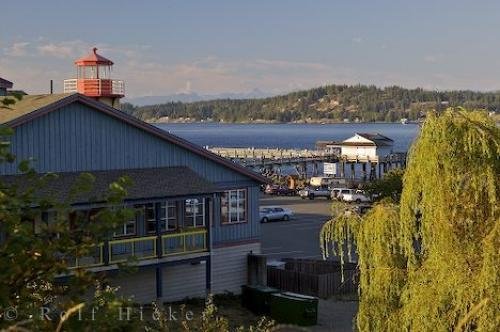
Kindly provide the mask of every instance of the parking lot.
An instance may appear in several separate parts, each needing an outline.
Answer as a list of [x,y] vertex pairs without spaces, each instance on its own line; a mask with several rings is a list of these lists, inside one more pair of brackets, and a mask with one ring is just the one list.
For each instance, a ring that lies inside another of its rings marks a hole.
[[293,219],[286,221],[278,221],[262,224],[262,250],[269,258],[269,260],[278,260],[284,257],[317,258],[321,258],[322,256],[319,244],[319,235],[322,225],[330,219],[330,213],[331,201],[321,198],[313,200],[308,199],[304,200],[297,196],[293,197],[262,195],[260,203],[261,207],[268,206],[279,206],[291,209],[294,213]]
[[[278,206],[291,209],[295,214],[291,220],[262,223],[262,252],[268,256],[268,262],[287,257],[321,259],[322,255],[319,245],[319,235],[322,225],[330,219],[330,209],[332,201],[321,198],[313,200],[307,199],[303,200],[299,197],[272,196],[262,194],[260,202],[261,207],[270,206]],[[318,325],[307,330],[318,332],[345,332],[353,330],[353,319],[358,307],[358,302],[354,300],[320,299],[319,305]]]

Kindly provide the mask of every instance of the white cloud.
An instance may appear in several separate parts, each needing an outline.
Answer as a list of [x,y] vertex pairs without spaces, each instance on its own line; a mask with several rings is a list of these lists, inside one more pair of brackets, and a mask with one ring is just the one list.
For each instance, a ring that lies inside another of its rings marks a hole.
[[177,64],[163,64],[155,61],[143,62],[132,60],[120,65],[116,70],[120,77],[127,81],[127,93],[130,97],[148,94],[160,95],[175,92],[195,92],[207,94],[213,94],[225,92],[246,92],[258,88],[267,92],[282,92],[307,87],[311,87],[335,81],[346,80],[341,75],[341,71],[320,63],[270,59],[227,60],[211,56]]
[[43,56],[54,57],[63,59],[68,58],[72,59],[79,56],[83,55],[82,52],[86,52],[91,48],[89,44],[78,40],[71,41],[53,42],[44,43],[40,43],[36,48],[39,54]]
[[71,57],[73,53],[71,48],[70,48],[66,46],[60,46],[53,44],[45,44],[47,45],[42,45],[37,47],[37,48],[41,55],[51,56],[63,58],[67,58]]
[[[48,89],[48,81],[53,78],[57,92],[62,90],[62,81],[74,75],[74,60],[89,53],[94,46],[99,49],[99,53],[115,62],[113,77],[124,80],[127,88],[126,92],[128,97],[148,95],[163,95],[178,92],[196,92],[202,94],[215,94],[229,92],[248,92],[256,88],[269,93],[280,93],[334,83],[345,84],[363,83],[383,86],[396,84],[411,87],[467,88],[492,90],[499,86],[495,72],[476,79],[473,86],[465,73],[460,76],[456,73],[447,77],[438,77],[436,73],[409,68],[403,72],[386,70],[352,68],[320,62],[295,60],[291,58],[281,58],[229,59],[211,55],[173,63],[161,60],[161,54],[149,45],[114,45],[99,43],[95,45],[81,40],[58,41],[40,38],[6,45],[2,50],[4,56],[0,56],[0,72],[2,76],[14,82],[17,89],[24,89],[30,93],[46,93]],[[444,61],[444,54],[430,54],[422,57],[420,61],[431,63]]]
[[443,55],[441,54],[431,54],[424,56],[423,60],[428,63],[439,63],[443,59]]
[[30,44],[29,42],[15,42],[17,43],[13,43],[10,47],[7,47],[4,51],[5,55],[12,57],[20,57],[25,56],[28,54],[27,49]]

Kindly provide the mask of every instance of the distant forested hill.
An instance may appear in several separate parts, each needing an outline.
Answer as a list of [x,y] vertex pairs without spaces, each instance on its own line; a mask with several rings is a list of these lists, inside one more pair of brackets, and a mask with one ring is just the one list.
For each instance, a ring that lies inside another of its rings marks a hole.
[[372,86],[357,85],[353,86],[341,85],[329,85],[308,90],[295,92],[284,95],[259,99],[223,99],[188,103],[174,102],[156,105],[136,107],[130,104],[125,103],[121,109],[143,120],[150,121],[181,121],[268,122],[340,122],[345,120],[370,122],[375,121],[384,121],[393,122],[405,118],[416,120],[424,115],[428,110],[445,108],[449,106],[463,106],[469,108],[483,108],[497,113],[500,109],[500,92],[448,91],[428,91],[421,89],[407,89],[395,86],[383,88]]

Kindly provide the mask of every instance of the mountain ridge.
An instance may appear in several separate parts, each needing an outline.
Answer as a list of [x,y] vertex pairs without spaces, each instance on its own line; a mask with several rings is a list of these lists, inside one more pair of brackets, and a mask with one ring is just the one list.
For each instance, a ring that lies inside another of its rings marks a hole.
[[227,92],[229,93],[211,94],[200,94],[196,92],[184,92],[167,95],[161,95],[143,96],[128,98],[124,98],[124,102],[132,104],[139,107],[174,102],[180,102],[187,103],[201,101],[208,101],[222,99],[243,99],[264,98],[272,96],[276,94],[267,93],[256,88],[248,92],[236,93]]
[[173,101],[161,104],[142,106],[135,106],[131,104],[123,104],[122,110],[143,120],[151,122],[182,122],[205,121],[226,122],[230,123],[239,122],[295,122],[299,123],[310,122],[373,122],[377,121],[394,122],[406,119],[413,121],[421,119],[428,111],[460,106],[471,109],[484,109],[497,116],[500,109],[500,91],[480,92],[468,90],[433,91],[418,88],[410,89],[394,86],[381,88],[371,85],[328,85],[271,97],[238,99],[227,98],[204,101],[183,102]]

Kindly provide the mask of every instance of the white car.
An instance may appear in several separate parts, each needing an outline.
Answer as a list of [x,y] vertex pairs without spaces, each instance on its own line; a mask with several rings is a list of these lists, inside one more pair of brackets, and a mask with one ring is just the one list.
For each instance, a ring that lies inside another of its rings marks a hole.
[[342,200],[342,195],[344,194],[348,194],[354,192],[354,189],[344,188],[333,188],[331,191],[331,199],[334,200]]
[[347,202],[355,202],[359,204],[360,203],[366,203],[371,202],[371,198],[365,194],[365,192],[361,190],[352,190],[351,192],[347,193],[342,193],[341,197],[342,201]]
[[265,223],[269,221],[275,220],[279,220],[288,221],[293,215],[293,211],[289,209],[276,206],[265,206],[260,208],[259,215],[260,213],[260,219],[262,223]]

